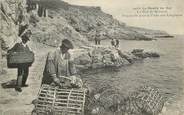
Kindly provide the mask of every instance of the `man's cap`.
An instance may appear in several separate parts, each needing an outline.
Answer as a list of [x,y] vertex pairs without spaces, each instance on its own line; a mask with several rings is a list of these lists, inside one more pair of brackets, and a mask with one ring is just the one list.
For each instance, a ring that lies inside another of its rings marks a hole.
[[63,45],[69,49],[73,49],[74,47],[71,41],[67,39],[63,39],[65,40],[62,40],[62,45]]

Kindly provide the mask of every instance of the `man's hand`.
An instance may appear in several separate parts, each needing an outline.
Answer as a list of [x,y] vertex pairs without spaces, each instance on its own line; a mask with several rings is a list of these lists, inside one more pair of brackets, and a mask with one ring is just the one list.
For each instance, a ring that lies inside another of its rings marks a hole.
[[75,84],[77,80],[77,77],[73,75],[74,76],[70,76],[71,82],[73,84]]
[[53,80],[56,85],[61,86],[60,81],[57,77],[54,77]]
[[78,77],[74,76],[70,76],[71,80],[71,84],[72,84],[80,88],[82,88],[83,87],[83,83],[81,79]]

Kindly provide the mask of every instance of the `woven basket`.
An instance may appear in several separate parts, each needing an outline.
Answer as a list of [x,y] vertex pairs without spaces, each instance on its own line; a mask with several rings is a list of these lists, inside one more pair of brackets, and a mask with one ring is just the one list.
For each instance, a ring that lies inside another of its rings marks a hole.
[[43,84],[38,94],[37,101],[35,104],[35,107],[32,114],[35,115],[43,115],[41,114],[48,115],[46,114],[51,115],[83,115],[84,113],[84,106],[85,102],[86,90],[84,89],[63,89],[56,87],[51,86]]
[[32,66],[31,65],[34,61],[34,53],[32,52],[10,52],[7,56],[7,66],[10,68],[16,68],[17,67],[21,64],[27,64],[28,66]]

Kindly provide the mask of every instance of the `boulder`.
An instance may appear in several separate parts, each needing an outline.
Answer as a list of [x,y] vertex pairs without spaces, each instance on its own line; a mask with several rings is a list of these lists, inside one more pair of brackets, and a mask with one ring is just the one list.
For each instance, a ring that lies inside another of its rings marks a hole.
[[106,67],[105,66],[103,62],[99,62],[97,63],[92,63],[92,69],[102,68]]
[[145,52],[145,55],[147,55],[147,57],[160,57],[160,55],[156,52]]
[[85,69],[94,68],[113,67],[118,67],[129,64],[138,59],[138,57],[137,57],[131,53],[125,52],[122,53],[121,51],[111,47],[97,46],[93,47],[91,47],[87,49],[82,49],[84,48],[78,49],[76,49],[72,51],[71,52],[73,56],[72,56],[74,59],[74,61],[79,69],[81,70]]
[[143,49],[132,49],[134,50],[130,53],[141,53],[145,50]]
[[131,53],[129,52],[121,52],[119,49],[118,52],[121,58],[122,58],[128,61],[130,64],[136,62],[134,61],[140,59]]
[[155,57],[160,57],[160,55],[158,53],[149,51],[150,52],[146,51],[142,50],[144,49],[134,49],[131,53],[137,57],[142,58]]
[[147,58],[148,56],[146,53],[142,52],[138,52],[136,53],[131,53],[134,55],[137,57],[138,57],[142,59],[143,58]]
[[76,66],[78,70],[78,71],[83,70],[89,69],[91,66],[92,62],[91,57],[87,54],[89,53],[84,53],[86,54],[81,54],[81,55],[74,59],[75,64],[76,62]]
[[84,54],[80,55],[77,59],[76,57],[75,62],[79,65],[90,65],[92,62],[91,57],[87,54]]
[[102,61],[105,66],[114,66],[114,63],[112,61],[113,55],[111,54],[104,54],[102,58]]
[[93,65],[97,65],[101,64],[101,66],[108,67],[113,67],[111,66],[117,67],[122,65],[123,64],[123,60],[122,59],[118,53],[118,52],[115,48],[107,47],[100,47],[93,49],[92,54],[92,59]]

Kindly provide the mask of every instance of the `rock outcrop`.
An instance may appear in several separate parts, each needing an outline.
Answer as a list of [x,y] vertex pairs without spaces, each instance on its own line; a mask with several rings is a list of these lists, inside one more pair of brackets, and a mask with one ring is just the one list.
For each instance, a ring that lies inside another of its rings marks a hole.
[[[18,38],[17,33],[17,28],[14,22],[15,20],[16,19],[12,17],[12,14],[14,14],[14,11],[16,7],[12,7],[15,8],[11,10],[10,5],[11,4],[9,4],[3,0],[3,1],[0,2],[1,7],[0,12],[1,24],[0,35],[0,39],[5,41],[6,47],[10,47],[13,46],[14,43],[17,39]],[[17,5],[16,3],[15,6]]]
[[76,47],[84,45],[88,45],[87,39],[81,35],[70,26],[64,18],[60,17],[56,17],[52,18],[40,18],[40,21],[35,25],[37,26],[30,26],[31,29],[33,34],[32,39],[33,37],[33,41],[45,44],[50,46],[57,47],[60,45],[62,40],[65,39],[70,39]]
[[141,60],[150,57],[159,57],[159,54],[155,52],[146,52],[141,49],[136,49],[131,52],[123,52],[120,50],[116,49],[112,47],[96,46],[92,47],[85,47],[85,50],[84,48],[72,50],[70,51],[74,60],[79,71],[82,70],[92,69],[110,67],[120,67],[126,65],[132,64],[133,63],[137,60]]
[[130,25],[130,29],[139,33],[140,33],[149,38],[155,38],[168,37],[174,37],[170,35],[164,31],[158,30],[144,29],[146,28],[132,27]]

